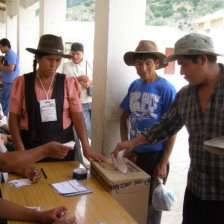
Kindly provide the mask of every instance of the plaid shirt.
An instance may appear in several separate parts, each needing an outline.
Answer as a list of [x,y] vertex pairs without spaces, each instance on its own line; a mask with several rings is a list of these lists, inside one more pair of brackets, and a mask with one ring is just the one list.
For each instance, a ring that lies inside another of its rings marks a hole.
[[185,125],[189,134],[189,149],[191,161],[188,176],[187,188],[196,196],[203,200],[217,200],[224,201],[224,156],[215,155],[203,148],[203,142],[216,137],[224,136],[224,65],[220,64],[219,63],[222,73],[218,81],[215,86],[204,113],[202,113],[197,95],[197,86],[187,86],[182,88],[178,93],[170,109],[160,122],[153,126],[152,128],[145,130],[144,135],[152,145],[160,141],[165,141],[170,136],[177,132]]

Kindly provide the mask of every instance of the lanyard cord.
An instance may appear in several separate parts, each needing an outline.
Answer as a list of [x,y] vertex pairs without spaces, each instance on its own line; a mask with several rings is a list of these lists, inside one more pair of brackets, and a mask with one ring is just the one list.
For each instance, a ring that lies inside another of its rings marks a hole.
[[48,95],[51,87],[56,73],[54,73],[54,74],[51,81],[50,85],[47,92],[46,91],[41,80],[39,74],[38,77],[39,78],[42,88],[43,89],[47,99],[48,101]]

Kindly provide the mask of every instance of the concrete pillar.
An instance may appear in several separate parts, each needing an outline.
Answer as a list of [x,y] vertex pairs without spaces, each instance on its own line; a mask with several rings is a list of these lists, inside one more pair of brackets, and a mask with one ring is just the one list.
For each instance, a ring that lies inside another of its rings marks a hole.
[[0,11],[0,19],[1,17],[0,22],[0,39],[7,37],[6,36],[6,22],[7,12],[6,11],[2,11],[1,13]]
[[16,13],[17,1],[6,1],[6,6],[7,10],[6,15],[6,35],[5,37],[10,41],[12,48],[16,53],[17,51],[17,17]]
[[98,153],[102,153],[108,158],[115,147],[117,142],[120,141],[120,128],[119,130],[121,112],[119,105],[125,95],[132,80],[137,78],[137,77],[134,67],[130,67],[125,64],[123,60],[123,55],[128,51],[135,50],[139,41],[141,38],[141,34],[145,24],[145,18],[146,0],[96,0],[95,17],[95,29],[93,75],[94,84],[93,97],[92,120],[92,149]]
[[59,36],[63,36],[64,26],[64,25],[66,18],[66,0],[40,0],[40,36],[44,34],[53,34]]
[[18,1],[17,12],[18,21],[17,22],[17,52],[19,56],[20,60],[20,75],[30,72],[33,70],[33,55],[26,51],[26,47],[31,47],[36,48],[37,44],[37,42],[39,39],[39,19],[37,15],[36,14],[36,10],[38,9],[39,5],[38,3],[33,5],[29,7],[25,7],[24,5],[24,1],[22,0],[16,0]]

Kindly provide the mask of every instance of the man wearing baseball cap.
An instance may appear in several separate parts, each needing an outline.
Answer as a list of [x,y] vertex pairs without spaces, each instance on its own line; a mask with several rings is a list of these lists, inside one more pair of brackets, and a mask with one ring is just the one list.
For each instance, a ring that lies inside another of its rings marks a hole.
[[[145,128],[150,127],[159,121],[163,115],[167,112],[175,96],[176,91],[172,84],[165,79],[159,76],[156,71],[167,66],[167,63],[163,63],[165,56],[164,54],[159,52],[156,44],[152,41],[146,40],[139,41],[139,43],[135,51],[131,51],[124,54],[124,62],[129,66],[135,66],[136,71],[140,78],[131,83],[127,93],[120,106],[123,110],[120,121],[121,139],[123,141],[128,140],[128,123],[130,120],[130,140],[144,133]],[[132,153],[126,153],[127,157],[134,162],[152,177],[150,185],[150,192],[149,199],[147,224],[160,224],[162,212],[154,209],[152,205],[152,194],[153,190],[159,183],[158,178],[163,178],[165,184],[168,175],[169,167],[168,160],[174,144],[175,136],[165,142],[156,144],[154,146],[148,143],[140,145],[134,148]],[[165,154],[164,151],[165,147],[167,149]]]
[[143,134],[129,141],[119,142],[114,152],[115,156],[119,150],[125,148],[130,151],[137,145],[148,142],[152,144],[164,141],[171,136],[179,131],[185,125],[189,134],[189,151],[191,160],[184,200],[183,213],[183,220],[182,224],[217,224],[224,223],[224,157],[207,151],[203,145],[204,141],[224,135],[224,65],[216,62],[218,56],[222,56],[214,50],[212,39],[205,35],[197,33],[191,33],[178,40],[175,44],[174,54],[164,59],[164,63],[176,60],[180,66],[180,72],[189,83],[178,92],[167,114],[154,126],[145,130]]

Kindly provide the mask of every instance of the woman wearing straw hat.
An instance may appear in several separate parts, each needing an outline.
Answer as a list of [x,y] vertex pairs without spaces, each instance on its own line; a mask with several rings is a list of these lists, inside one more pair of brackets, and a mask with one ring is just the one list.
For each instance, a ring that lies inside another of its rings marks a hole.
[[[80,89],[78,81],[74,78],[65,76],[65,75],[56,72],[61,62],[62,57],[69,58],[72,56],[64,54],[64,47],[62,42],[62,38],[51,34],[47,34],[40,37],[37,49],[29,48],[25,49],[35,55],[34,64],[34,68],[33,72],[24,75],[16,78],[13,84],[10,100],[10,107],[9,122],[10,132],[13,138],[16,150],[22,150],[32,148],[50,141],[57,141],[61,143],[65,143],[73,140],[73,125],[74,125],[79,138],[82,144],[84,154],[89,161],[90,159],[101,161],[105,160],[102,155],[98,155],[92,151],[89,145],[85,123],[82,113],[82,109],[80,97]],[[69,153],[65,160],[74,160],[74,150]],[[36,69],[37,63],[38,65],[38,69]]]
[[[153,41],[145,40],[139,41],[139,43],[135,51],[127,52],[124,56],[125,63],[130,66],[135,66],[137,73],[140,77],[140,78],[131,83],[127,94],[120,105],[123,110],[121,117],[121,122],[120,126],[121,134],[121,140],[123,141],[128,139],[128,127],[127,125],[130,119],[130,139],[134,138],[143,133],[145,129],[151,126],[161,119],[162,115],[167,112],[175,96],[176,91],[172,84],[157,74],[156,70],[163,68],[167,65],[162,62],[166,55],[159,52],[156,45]],[[168,148],[171,153],[175,139],[173,136],[171,139],[164,143],[160,143],[155,145],[149,144],[143,144],[134,148],[133,153],[126,155],[133,161],[132,156],[136,157],[136,164],[153,177],[150,184],[150,190],[149,205],[147,223],[150,224],[159,224],[161,219],[162,212],[154,209],[152,205],[152,194],[153,190],[158,184],[158,178],[164,178],[164,183],[168,175],[168,164],[169,154],[164,154],[164,149]]]

